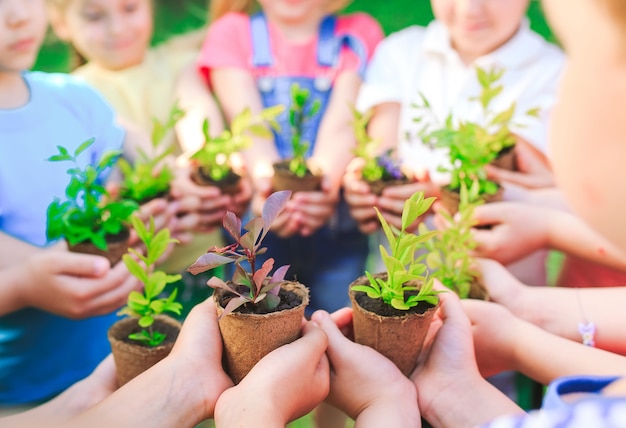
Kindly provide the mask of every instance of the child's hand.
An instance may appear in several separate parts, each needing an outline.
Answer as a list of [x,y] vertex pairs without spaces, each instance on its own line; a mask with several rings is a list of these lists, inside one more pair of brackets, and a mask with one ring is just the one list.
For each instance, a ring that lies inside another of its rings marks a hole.
[[328,178],[324,177],[322,181],[322,191],[301,192],[297,192],[293,194],[289,202],[289,206],[293,213],[292,220],[298,223],[298,233],[303,236],[310,236],[317,230],[326,224],[334,213],[338,199],[337,191],[332,189]]
[[364,162],[362,158],[355,158],[349,163],[343,179],[344,196],[349,206],[351,216],[356,220],[359,230],[366,235],[375,232],[379,227],[379,223],[375,211],[372,207],[378,206],[378,197],[372,193],[368,184],[361,179],[361,172]]
[[476,360],[481,374],[485,377],[494,375],[504,371],[516,369],[515,356],[515,344],[517,336],[516,327],[521,320],[513,315],[510,311],[500,304],[470,299],[466,299],[461,302],[466,313],[472,324]]
[[392,362],[371,348],[363,345],[356,344],[346,337],[342,331],[350,335],[352,328],[352,309],[344,308],[330,315],[322,310],[313,313],[312,320],[318,324],[327,335],[329,344],[327,354],[332,368],[330,376],[330,393],[326,401],[344,412],[359,423],[365,423],[372,426],[401,426],[406,427],[419,426],[420,418],[415,387]]
[[231,197],[227,206],[227,210],[235,213],[237,217],[242,218],[247,211],[250,205],[253,193],[252,185],[249,176],[243,175],[240,184],[240,189],[238,193]]
[[[405,201],[411,197],[414,193],[419,191],[424,192],[425,198],[434,196],[438,196],[438,187],[430,181],[420,181],[414,183],[388,187],[384,189],[382,194],[378,201],[378,207],[381,213],[388,223],[400,229],[402,225],[402,213]],[[412,227],[408,231],[414,230],[424,217],[417,219]]]
[[329,365],[325,353],[328,342],[325,333],[313,323],[306,323],[303,328],[303,336],[294,342],[283,346],[273,351],[261,360],[238,385],[225,391],[219,398],[215,412],[216,425],[225,427],[244,426],[284,427],[287,423],[308,413],[327,396],[329,388]]
[[528,142],[518,138],[515,149],[518,171],[511,171],[503,169],[490,165],[487,166],[487,171],[490,177],[502,182],[507,182],[530,189],[542,188],[555,186],[554,176],[546,156]]
[[26,275],[20,291],[25,306],[32,306],[62,316],[74,319],[80,319],[110,313],[125,305],[128,295],[131,291],[140,289],[141,285],[128,271],[124,263],[120,262],[112,268],[104,257],[53,250],[47,250],[32,256],[24,266],[23,271]]
[[490,300],[494,302],[499,303],[516,313],[523,312],[522,308],[531,301],[533,297],[529,296],[529,292],[532,292],[532,287],[529,287],[519,281],[511,272],[498,262],[490,259],[477,259],[477,267],[482,277],[482,281],[488,292]]
[[474,211],[474,217],[478,226],[490,225],[491,229],[473,229],[473,235],[478,244],[475,253],[480,257],[491,258],[504,264],[508,264],[516,261],[539,249],[546,248],[548,241],[550,218],[552,210],[529,204],[510,202],[498,202],[477,206]]

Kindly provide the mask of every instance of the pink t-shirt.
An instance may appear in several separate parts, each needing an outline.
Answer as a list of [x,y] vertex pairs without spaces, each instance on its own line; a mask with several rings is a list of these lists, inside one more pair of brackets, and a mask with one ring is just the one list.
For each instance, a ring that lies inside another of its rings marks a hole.
[[[197,63],[201,73],[208,78],[211,68],[238,68],[249,70],[255,78],[267,74],[267,69],[253,67],[252,42],[249,16],[241,13],[229,13],[216,21],[210,26]],[[304,43],[293,43],[285,39],[277,28],[268,19],[268,25],[272,54],[274,62],[271,71],[274,75],[312,77],[323,75],[334,79],[340,71],[358,71],[360,64],[359,58],[351,49],[344,47],[337,65],[337,70],[329,75],[328,69],[317,64],[317,35]],[[377,44],[384,36],[380,26],[376,20],[363,12],[354,14],[337,16],[336,34],[350,34],[360,40],[366,51],[369,60]]]
[[557,285],[563,287],[605,287],[626,286],[626,273],[616,270],[582,259],[567,255],[564,261],[557,281]]

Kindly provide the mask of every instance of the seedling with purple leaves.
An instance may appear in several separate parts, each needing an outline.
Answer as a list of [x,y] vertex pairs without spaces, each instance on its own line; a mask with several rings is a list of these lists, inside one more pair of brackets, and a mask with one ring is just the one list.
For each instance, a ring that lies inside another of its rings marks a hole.
[[[273,193],[267,199],[263,207],[262,216],[254,218],[243,227],[246,232],[242,234],[242,223],[240,218],[230,211],[224,216],[223,223],[224,228],[236,242],[223,248],[213,247],[205,254],[199,257],[188,269],[193,275],[230,263],[235,263],[235,271],[231,280],[226,282],[219,278],[214,276],[207,283],[211,288],[224,290],[234,295],[227,303],[221,318],[244,304],[252,304],[267,310],[271,310],[277,307],[280,302],[279,291],[289,265],[282,266],[276,269],[273,275],[269,276],[274,266],[274,259],[268,258],[259,269],[256,265],[257,256],[265,253],[268,248],[260,246],[275,219],[285,206],[291,195],[291,191],[286,190]],[[249,270],[241,266],[244,262],[248,264]]]

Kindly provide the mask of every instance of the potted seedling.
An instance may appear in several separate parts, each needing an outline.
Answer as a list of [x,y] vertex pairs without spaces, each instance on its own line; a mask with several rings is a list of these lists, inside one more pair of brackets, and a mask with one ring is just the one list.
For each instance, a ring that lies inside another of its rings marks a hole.
[[150,219],[148,228],[137,216],[132,216],[132,224],[140,240],[144,243],[146,250],[145,256],[132,248],[123,256],[123,260],[130,273],[144,285],[143,293],[134,290],[129,294],[127,304],[118,314],[129,316],[112,325],[108,332],[108,336],[116,366],[117,376],[119,386],[123,385],[167,356],[173,347],[181,327],[179,322],[163,313],[168,312],[180,315],[183,306],[175,301],[177,294],[177,288],[167,297],[163,296],[166,285],[180,280],[181,275],[169,275],[159,270],[155,270],[155,266],[170,244],[178,242],[170,237],[170,232],[167,228],[156,232],[153,218]]
[[353,308],[353,321],[355,342],[372,347],[395,363],[407,377],[414,369],[431,321],[439,302],[438,291],[433,289],[433,278],[427,277],[427,268],[423,260],[426,255],[415,255],[438,231],[417,235],[406,231],[419,217],[428,211],[435,198],[424,199],[423,192],[417,192],[405,201],[400,230],[388,224],[379,211],[375,208],[390,248],[390,255],[382,244],[379,251],[387,271],[372,275],[367,271],[350,285],[349,292]]
[[174,178],[172,167],[165,162],[167,157],[174,152],[174,144],[164,146],[165,137],[185,114],[176,103],[170,112],[167,121],[163,123],[153,118],[153,127],[151,135],[151,153],[147,153],[138,147],[138,158],[132,165],[126,160],[121,157],[118,161],[118,165],[123,177],[119,194],[124,198],[133,200],[140,204],[145,203],[157,197],[166,197],[169,192],[171,183]]
[[290,89],[291,100],[288,112],[289,123],[291,130],[291,137],[292,157],[281,161],[274,164],[273,191],[287,190],[296,191],[311,191],[320,190],[322,177],[318,171],[314,171],[307,163],[306,156],[312,142],[304,140],[303,135],[304,125],[318,113],[321,107],[319,100],[310,101],[310,91],[294,83]]
[[[440,212],[447,226],[431,239],[425,242],[425,247],[427,251],[426,262],[431,276],[456,293],[462,299],[469,298],[487,300],[488,294],[486,289],[482,282],[481,276],[475,265],[476,260],[472,253],[478,244],[473,237],[472,230],[476,223],[474,216],[474,210],[475,204],[467,202],[467,192],[464,187],[461,192],[461,202],[458,213],[455,217],[444,211]],[[428,227],[422,222],[418,227],[419,234],[429,233]]]
[[70,251],[101,255],[106,257],[112,265],[116,264],[127,250],[129,237],[128,218],[138,207],[134,201],[121,199],[111,201],[109,193],[100,181],[103,172],[114,165],[121,154],[119,150],[107,150],[94,164],[81,168],[77,158],[94,143],[95,139],[91,138],[80,145],[72,154],[64,147],[58,145],[58,153],[47,159],[53,162],[70,162],[74,165],[66,171],[71,177],[65,193],[68,200],[62,201],[57,198],[47,207],[47,240],[66,239]]
[[[497,112],[492,111],[491,102],[501,93],[503,86],[497,84],[505,70],[484,70],[477,67],[476,72],[482,93],[469,99],[479,103],[482,109],[482,119],[480,123],[468,121],[455,121],[451,113],[437,129],[432,130],[429,125],[424,126],[419,133],[423,142],[433,147],[446,149],[448,154],[448,165],[438,167],[438,171],[450,173],[450,183],[441,188],[441,201],[448,211],[453,214],[458,210],[461,185],[467,186],[469,202],[481,201],[490,202],[501,200],[503,190],[500,184],[488,177],[486,166],[492,163],[499,157],[510,151],[512,154],[516,139],[511,130],[514,127],[520,128],[524,126],[513,122],[516,110],[515,102],[505,110]],[[417,107],[425,111],[437,121],[428,101],[421,93],[422,105]],[[525,115],[537,117],[538,109],[529,109]],[[414,120],[419,123],[423,118],[419,117]]]
[[302,317],[309,300],[308,289],[300,283],[284,279],[289,266],[280,266],[270,276],[275,260],[269,257],[260,267],[256,264],[257,256],[266,252],[267,248],[262,247],[262,242],[275,218],[284,207],[291,195],[290,191],[273,192],[267,199],[263,207],[262,216],[254,218],[244,226],[246,232],[242,233],[242,221],[233,213],[228,211],[223,220],[224,229],[233,237],[234,243],[222,248],[213,247],[198,259],[188,270],[194,275],[231,262],[235,264],[234,273],[230,281],[226,282],[214,276],[206,284],[215,289],[214,298],[218,309],[220,329],[224,343],[225,369],[235,383],[240,382],[243,378],[261,358],[273,350],[298,338],[300,333]]
[[402,170],[400,161],[395,154],[393,150],[389,150],[381,154],[377,154],[380,141],[370,137],[367,131],[367,126],[372,114],[372,110],[362,113],[356,109],[352,108],[354,118],[353,123],[353,128],[355,135],[357,144],[353,152],[355,156],[363,160],[363,166],[361,172],[362,180],[368,183],[372,192],[377,195],[381,195],[383,190],[387,187],[411,183],[411,181]]
[[255,116],[248,107],[232,119],[230,130],[225,130],[216,137],[210,137],[210,125],[207,118],[203,123],[203,133],[205,141],[202,147],[190,157],[193,167],[191,176],[194,182],[200,185],[220,187],[222,193],[234,195],[239,192],[241,176],[234,171],[232,159],[234,155],[251,146],[254,136],[265,138],[272,138],[273,134],[267,126],[275,130],[279,130],[279,125],[276,118],[284,110],[284,106],[278,105],[264,109]]

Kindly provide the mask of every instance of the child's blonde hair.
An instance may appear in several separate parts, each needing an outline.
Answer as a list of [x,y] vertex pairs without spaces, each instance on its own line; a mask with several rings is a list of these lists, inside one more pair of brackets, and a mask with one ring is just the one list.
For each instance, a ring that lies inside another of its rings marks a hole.
[[[250,13],[257,4],[256,0],[211,0],[210,4],[208,21],[210,22],[218,19],[230,12],[243,12]],[[330,14],[338,12],[347,6],[352,0],[327,0],[325,12]]]

